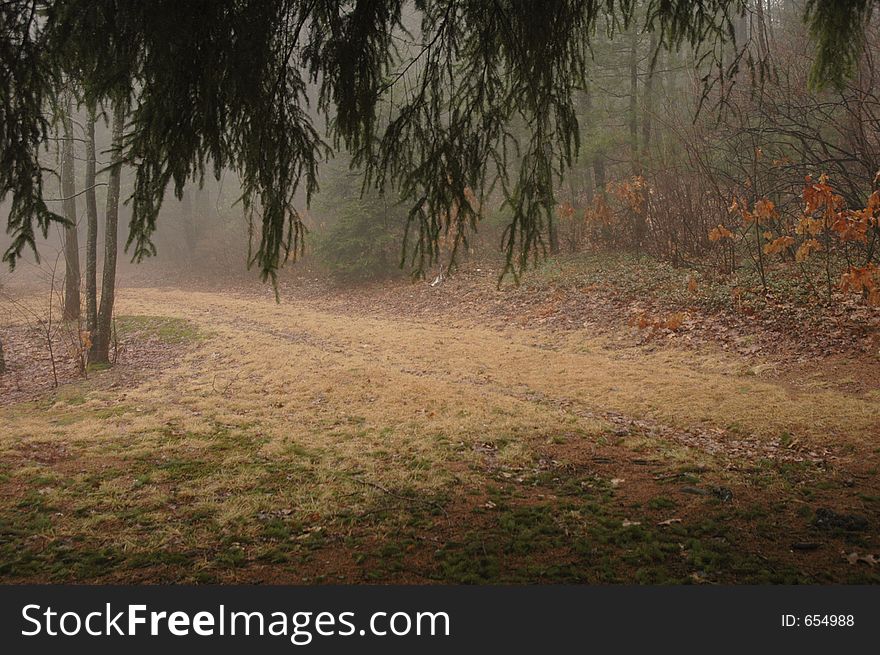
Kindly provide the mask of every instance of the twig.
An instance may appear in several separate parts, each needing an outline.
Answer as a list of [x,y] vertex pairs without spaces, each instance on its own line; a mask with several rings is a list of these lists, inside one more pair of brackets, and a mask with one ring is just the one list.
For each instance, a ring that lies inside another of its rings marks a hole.
[[52,269],[51,282],[48,307],[48,317],[46,327],[46,336],[53,376],[54,388],[58,388],[58,379],[53,347],[52,342],[52,312],[53,296],[55,288],[55,278],[59,254]]
[[430,500],[401,495],[391,491],[379,484],[356,477],[352,475],[343,473],[342,475],[351,480],[360,484],[374,488],[382,492],[391,497],[410,502],[415,502],[434,507],[439,510],[448,518],[448,514],[445,508],[438,503]]
[[46,202],[60,202],[70,200],[75,198],[87,192],[100,186],[108,186],[108,183],[104,182],[100,182],[95,184],[80,191],[68,197],[56,198],[48,198],[43,200]]
[[224,396],[226,395],[231,387],[238,379],[242,373],[240,370],[225,386],[222,391],[218,391],[216,387],[217,376],[216,374],[212,380],[212,389],[215,393],[219,393]]

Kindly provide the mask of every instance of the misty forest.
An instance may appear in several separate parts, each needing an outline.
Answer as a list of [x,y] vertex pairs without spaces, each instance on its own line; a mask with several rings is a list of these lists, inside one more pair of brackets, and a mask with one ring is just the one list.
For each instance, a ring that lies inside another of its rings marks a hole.
[[706,584],[880,583],[880,3],[864,0],[0,0],[0,404],[0,582],[206,583],[582,583]]

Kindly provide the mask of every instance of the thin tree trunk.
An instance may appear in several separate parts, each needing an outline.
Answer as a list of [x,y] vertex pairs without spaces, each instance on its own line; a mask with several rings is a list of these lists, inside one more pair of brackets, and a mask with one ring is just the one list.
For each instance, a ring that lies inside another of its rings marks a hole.
[[192,259],[196,252],[204,226],[210,213],[210,195],[207,188],[197,185],[193,185],[185,192],[184,199],[186,203],[185,210],[187,218],[183,225],[189,258]]
[[559,254],[560,250],[558,230],[558,224],[551,212],[548,218],[548,233],[550,248],[550,252],[553,256]]
[[748,12],[744,12],[735,18],[734,27],[734,34],[736,43],[736,47],[738,51],[744,50],[749,40],[750,35],[749,30],[749,21]]
[[187,263],[192,264],[196,240],[196,213],[194,194],[192,187],[184,190],[183,198],[181,198],[182,212],[184,219],[181,224],[181,228],[183,232],[183,241],[186,250],[185,254]]
[[642,120],[642,142],[641,146],[643,155],[647,155],[652,135],[652,119],[654,96],[654,60],[658,45],[656,32],[651,32],[649,46],[649,67],[644,87],[644,108]]
[[[605,158],[604,145],[594,150],[591,163],[593,171],[594,193],[598,193],[604,196],[606,183],[605,167]],[[592,112],[593,108],[591,90],[587,89],[584,94],[583,101],[584,112],[592,121]],[[591,193],[591,199],[593,194]]]
[[95,116],[94,108],[89,108],[89,114],[86,126],[86,146],[87,150],[86,161],[85,191],[87,215],[86,272],[86,328],[93,337],[97,324],[97,242],[98,218],[95,188],[96,180]]
[[70,116],[71,106],[68,98],[65,109],[65,114],[62,120],[64,137],[62,144],[60,173],[63,214],[68,223],[64,231],[63,249],[66,266],[65,270],[64,301],[62,316],[63,320],[77,320],[80,315],[80,272],[77,221],[74,161],[74,139],[72,121]]
[[558,226],[552,215],[548,219],[549,223],[548,228],[549,235],[550,253],[553,255],[559,254],[560,250],[558,231]]
[[592,169],[590,167],[586,167],[583,172],[583,182],[584,196],[588,202],[592,202],[593,197],[595,193],[595,188]]
[[764,10],[764,0],[757,0],[756,5],[756,16],[758,44],[758,52],[760,60],[764,61],[767,56],[769,47],[769,41],[767,35],[767,28]]
[[630,87],[628,117],[628,122],[631,151],[632,168],[634,174],[639,174],[641,170],[639,149],[637,108],[638,98],[638,34],[634,25],[631,30],[629,58]]
[[109,364],[109,349],[111,341],[112,320],[115,297],[115,283],[117,252],[117,235],[121,169],[122,165],[122,135],[125,116],[125,106],[121,103],[114,105],[114,114],[112,132],[112,156],[107,196],[107,203],[105,217],[105,252],[102,276],[102,287],[95,334],[92,340],[89,360],[93,363]]
[[0,375],[6,372],[5,354],[4,356],[2,339],[0,339]]
[[604,152],[600,151],[594,155],[593,162],[593,169],[595,185],[595,192],[604,195],[606,190],[606,174],[605,157]]
[[[638,60],[639,42],[637,29],[633,26],[632,30],[630,48],[630,81],[629,126],[631,146],[633,175],[641,176],[643,169],[643,159],[646,143],[639,144],[638,105]],[[641,252],[647,228],[646,218],[643,211],[633,211],[633,232],[634,242],[637,252]],[[650,125],[648,117],[643,117],[642,122],[643,136],[650,138]],[[653,54],[653,48],[649,48],[649,61]],[[649,84],[653,73],[649,70],[648,75]],[[645,94],[650,94],[650,89],[646,86]],[[652,32],[651,38],[653,43],[655,33]]]

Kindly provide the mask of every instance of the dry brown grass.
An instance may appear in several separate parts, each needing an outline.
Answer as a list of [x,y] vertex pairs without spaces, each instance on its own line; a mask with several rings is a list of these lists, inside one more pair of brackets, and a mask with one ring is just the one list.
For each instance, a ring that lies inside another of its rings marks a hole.
[[[282,304],[205,294],[157,291],[140,293],[137,301],[127,300],[121,310],[128,313],[156,312],[160,306],[165,314],[186,318],[219,333],[212,343],[212,362],[200,365],[218,374],[234,393],[223,405],[247,404],[254,412],[276,400],[302,408],[312,390],[328,392],[344,406],[358,405],[362,396],[370,419],[416,420],[420,426],[429,428],[450,413],[444,410],[427,419],[417,414],[457,404],[466,396],[466,408],[476,410],[513,393],[537,392],[551,397],[572,400],[589,407],[649,416],[685,427],[704,421],[721,427],[737,423],[746,431],[768,436],[784,431],[821,440],[874,436],[880,423],[880,390],[861,398],[829,389],[793,389],[743,370],[739,359],[719,353],[696,354],[669,348],[652,352],[610,349],[607,341],[581,333],[553,339],[539,332],[513,329],[503,332],[471,325],[449,329],[438,316],[437,325],[323,314],[291,301]],[[210,376],[169,370],[168,378],[178,378],[184,392],[205,395]],[[441,428],[459,430],[457,420]],[[277,412],[263,413],[270,422]]]
[[[880,393],[854,395],[830,388],[792,387],[742,369],[742,363],[720,352],[617,350],[609,341],[578,332],[559,337],[523,329],[496,330],[460,321],[453,329],[439,315],[434,323],[322,313],[303,303],[179,291],[136,289],[122,291],[120,314],[169,316],[189,320],[203,336],[177,361],[130,389],[100,384],[102,373],[90,382],[64,388],[49,401],[0,407],[0,456],[7,495],[3,511],[10,514],[21,500],[36,493],[41,507],[55,508],[54,518],[31,537],[43,543],[99,542],[124,553],[165,551],[204,552],[194,571],[216,566],[216,543],[230,564],[266,556],[273,547],[256,543],[268,519],[297,517],[286,540],[305,547],[319,538],[345,540],[350,521],[389,506],[402,510],[440,505],[467,489],[477,494],[487,485],[482,444],[488,444],[497,465],[515,469],[532,465],[542,445],[575,440],[594,445],[615,437],[608,411],[675,429],[721,429],[719,440],[738,435],[776,443],[782,437],[848,456],[872,456],[880,426]],[[646,448],[670,465],[717,462],[719,458],[679,444],[659,445],[644,437],[630,437],[626,446],[635,452]],[[409,519],[392,514],[376,528],[378,535],[391,535]],[[59,573],[28,573],[22,579],[78,577],[65,568]]]

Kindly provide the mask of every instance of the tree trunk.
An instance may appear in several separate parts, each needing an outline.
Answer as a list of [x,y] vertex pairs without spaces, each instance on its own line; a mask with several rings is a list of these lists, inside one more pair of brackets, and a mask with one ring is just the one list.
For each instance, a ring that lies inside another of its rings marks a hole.
[[596,192],[604,196],[606,189],[606,169],[604,152],[600,151],[594,155],[593,162],[593,167],[595,187]]
[[651,32],[649,46],[649,67],[644,86],[644,108],[642,120],[642,141],[641,145],[643,157],[647,156],[652,134],[652,118],[654,98],[654,75],[655,67],[654,63],[658,45],[656,32]]
[[634,174],[640,174],[641,169],[639,149],[637,108],[638,102],[638,33],[634,25],[631,30],[629,57],[630,89],[628,113],[628,125],[630,140],[632,169]]
[[[605,168],[605,159],[604,146],[596,149],[593,153],[590,161],[593,171],[593,187],[589,194],[591,200],[594,193],[598,193],[604,196],[606,183]],[[592,116],[593,109],[591,92],[588,88],[584,94],[583,99],[583,105],[584,111],[587,116]]]
[[0,374],[6,373],[6,366],[4,353],[2,339],[0,339]]
[[187,263],[192,265],[195,248],[196,236],[196,212],[194,206],[193,189],[190,187],[185,189],[181,199],[182,219],[180,226],[183,233],[183,244],[185,248],[184,256]]
[[760,61],[765,61],[768,55],[769,41],[767,34],[767,28],[764,10],[764,0],[757,0],[756,5],[756,12],[755,21],[758,25],[756,30],[758,42],[758,53]]
[[86,129],[86,160],[85,191],[87,215],[86,272],[86,329],[90,332],[90,337],[94,335],[97,323],[97,242],[98,220],[95,186],[96,182],[95,114],[94,108],[89,108],[89,114]]
[[209,224],[208,219],[210,208],[210,196],[207,188],[194,184],[185,191],[184,198],[186,219],[183,224],[187,249],[187,255],[190,262],[192,262],[205,226]]
[[115,295],[115,283],[117,252],[117,233],[120,192],[120,182],[122,162],[122,137],[125,114],[125,106],[119,102],[114,108],[112,135],[112,155],[105,218],[105,252],[102,276],[102,287],[95,334],[92,339],[89,361],[93,363],[110,364],[109,352],[112,329],[112,320]]
[[558,224],[551,212],[548,217],[548,232],[550,249],[550,253],[553,255],[559,254],[560,250],[558,230]]
[[741,51],[746,47],[750,37],[748,12],[746,11],[735,18],[734,27],[735,44],[737,51]]
[[62,316],[64,320],[77,320],[80,316],[80,273],[75,184],[73,126],[70,114],[71,110],[69,99],[66,104],[65,114],[62,120],[63,126],[63,136],[60,173],[62,202],[64,216],[68,223],[65,227],[63,249],[65,261],[65,280]]
[[[579,156],[578,163],[579,180],[580,184],[579,189],[588,203],[592,202],[593,194],[592,161],[592,156],[585,155],[582,160]],[[583,120],[584,130],[585,134],[589,134],[591,139],[593,130],[591,110],[592,106],[588,88],[579,94],[579,120]]]
[[583,181],[583,194],[588,203],[592,202],[595,191],[594,179],[593,178],[593,173],[590,166],[584,168],[582,177]]
[[[639,34],[636,26],[631,27],[629,58],[630,87],[628,116],[628,123],[630,142],[632,174],[639,177],[642,173],[642,154],[639,141],[638,106],[638,72]],[[645,217],[643,213],[633,211],[632,215],[633,223],[633,244],[638,252],[641,252],[643,238],[646,231]]]

